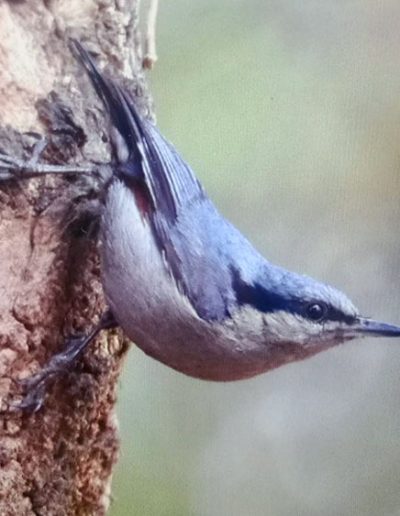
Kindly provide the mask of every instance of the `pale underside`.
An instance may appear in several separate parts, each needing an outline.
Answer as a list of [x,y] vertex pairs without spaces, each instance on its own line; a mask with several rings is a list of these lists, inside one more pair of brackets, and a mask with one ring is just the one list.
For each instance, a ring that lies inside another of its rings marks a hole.
[[[104,289],[111,309],[120,325],[131,339],[146,353],[160,361],[190,376],[213,380],[234,380],[253,376],[291,361],[303,359],[322,350],[315,342],[320,330],[316,329],[310,338],[310,327],[304,328],[304,333],[313,345],[307,346],[307,342],[297,338],[297,344],[293,344],[290,328],[300,328],[278,314],[264,314],[248,305],[241,306],[231,316],[219,322],[209,322],[199,317],[187,298],[178,288],[156,243],[149,223],[137,208],[134,195],[120,179],[115,179],[108,190],[103,221],[102,250],[102,269]],[[288,332],[287,343],[282,340],[286,327]],[[329,343],[325,342],[324,347],[329,348]]]

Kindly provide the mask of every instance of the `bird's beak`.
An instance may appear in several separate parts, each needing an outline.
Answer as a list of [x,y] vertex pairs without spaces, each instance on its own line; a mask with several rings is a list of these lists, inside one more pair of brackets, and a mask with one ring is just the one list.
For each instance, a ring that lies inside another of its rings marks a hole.
[[400,326],[385,323],[362,317],[359,317],[356,322],[352,328],[356,335],[354,336],[373,336],[380,337],[378,336],[393,337],[400,337]]

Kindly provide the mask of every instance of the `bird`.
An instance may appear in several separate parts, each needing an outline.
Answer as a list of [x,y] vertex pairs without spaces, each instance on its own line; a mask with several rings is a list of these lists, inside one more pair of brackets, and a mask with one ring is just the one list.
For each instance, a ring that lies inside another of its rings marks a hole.
[[349,298],[339,290],[305,275],[289,271],[266,260],[237,229],[220,214],[190,167],[160,132],[154,123],[140,114],[135,96],[116,79],[100,71],[94,59],[78,41],[72,39],[71,46],[74,54],[83,66],[108,115],[112,148],[112,176],[107,184],[102,208],[100,246],[102,284],[109,310],[90,334],[81,339],[74,339],[39,372],[28,381],[28,393],[21,407],[40,407],[47,380],[73,362],[87,347],[95,335],[104,328],[119,326],[130,339],[149,356],[180,372],[195,378],[214,381],[233,381],[252,377],[294,361],[302,360],[356,338],[371,336],[400,337],[400,327],[363,317]]

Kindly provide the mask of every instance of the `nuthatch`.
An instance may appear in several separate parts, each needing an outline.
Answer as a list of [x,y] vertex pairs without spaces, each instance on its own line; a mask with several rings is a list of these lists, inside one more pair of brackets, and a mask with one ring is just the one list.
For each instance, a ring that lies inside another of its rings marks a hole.
[[193,377],[218,381],[236,380],[251,377],[290,362],[307,358],[338,344],[360,337],[371,336],[400,337],[400,327],[362,317],[344,293],[308,277],[291,272],[266,261],[239,231],[223,218],[208,197],[191,169],[152,123],[139,115],[132,95],[114,80],[101,74],[92,59],[79,43],[73,42],[74,52],[83,64],[99,96],[107,109],[111,124],[110,135],[113,148],[113,176],[107,186],[101,222],[101,239],[102,281],[110,311],[86,338],[72,340],[65,350],[52,358],[47,366],[30,380],[28,393],[20,407],[40,408],[47,379],[66,368],[78,356],[101,329],[117,324],[147,354],[175,369]]

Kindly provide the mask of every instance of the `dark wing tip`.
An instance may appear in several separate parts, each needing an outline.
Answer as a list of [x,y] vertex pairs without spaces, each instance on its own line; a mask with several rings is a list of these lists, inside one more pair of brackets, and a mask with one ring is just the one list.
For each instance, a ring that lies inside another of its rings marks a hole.
[[89,53],[78,40],[71,38],[69,40],[69,47],[74,57],[84,66],[93,85],[97,93],[107,107],[110,108],[110,99],[116,96],[110,84],[101,74],[95,62],[92,58]]
[[[140,114],[133,96],[115,80],[100,71],[95,60],[78,40],[71,38],[69,44],[72,54],[84,67],[97,93],[108,111],[112,124],[121,136],[126,145],[125,152],[117,156],[117,161],[124,166],[119,169],[120,174],[133,178],[143,180],[152,200],[153,205],[158,207],[163,212],[165,217],[175,220],[180,205],[191,202],[194,196],[202,196],[203,192],[189,167],[182,160],[172,146],[165,141],[154,126],[146,121]],[[121,142],[114,141],[117,151]]]
[[85,66],[88,70],[93,70],[93,69],[97,70],[96,66],[93,61],[88,52],[83,46],[77,39],[71,37],[68,40],[68,45],[74,57]]
[[91,69],[95,67],[93,61],[90,56],[88,52],[77,39],[73,38],[68,38],[68,45],[71,52],[74,57],[85,66],[85,68]]

